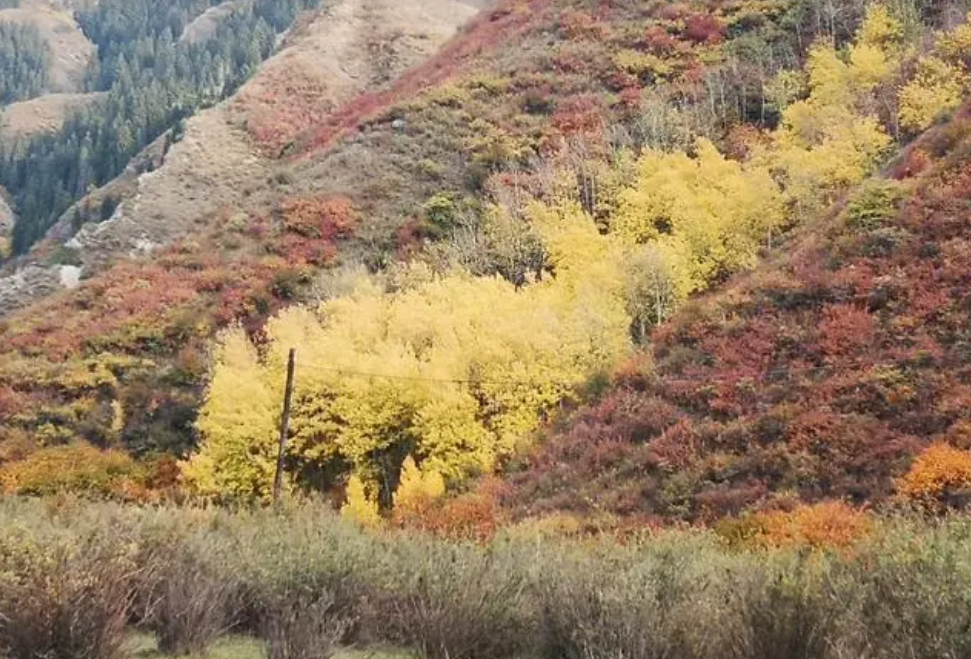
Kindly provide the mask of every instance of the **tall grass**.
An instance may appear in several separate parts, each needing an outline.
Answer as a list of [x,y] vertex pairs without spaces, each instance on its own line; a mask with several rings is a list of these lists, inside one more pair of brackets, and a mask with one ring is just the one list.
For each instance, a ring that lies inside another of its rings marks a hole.
[[417,535],[369,533],[312,504],[276,511],[232,511],[80,504],[58,509],[35,501],[0,501],[0,657],[120,659],[129,626],[152,631],[167,654],[201,653],[218,635],[231,630],[263,638],[270,659],[326,659],[346,645],[390,644],[427,659],[870,659],[971,658],[971,521],[959,517],[933,522],[905,519],[884,519],[865,543],[838,553],[803,550],[740,550],[726,547],[716,534],[698,531],[664,532],[622,545],[611,541],[553,540],[523,533],[501,535],[489,545],[449,543]]

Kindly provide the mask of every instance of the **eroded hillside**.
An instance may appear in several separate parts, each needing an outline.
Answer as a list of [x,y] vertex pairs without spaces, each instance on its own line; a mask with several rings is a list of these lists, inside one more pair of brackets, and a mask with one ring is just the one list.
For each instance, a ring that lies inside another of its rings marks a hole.
[[[254,212],[271,208],[273,198],[288,187],[274,178],[281,168],[268,144],[279,147],[271,133],[294,134],[320,123],[337,107],[363,91],[377,91],[436,50],[479,10],[481,4],[456,0],[405,4],[375,0],[347,0],[333,3],[289,34],[285,48],[267,63],[232,99],[189,119],[176,143],[161,156],[159,143],[149,149],[150,172],[141,172],[145,167],[131,166],[121,177],[77,204],[81,208],[100,208],[108,195],[119,205],[107,221],[82,225],[75,235],[75,211],[69,210],[51,233],[52,242],[65,242],[80,266],[89,274],[118,258],[138,257],[205,228],[219,212]],[[60,280],[60,269],[21,265],[19,271],[0,283],[0,312],[23,305]],[[50,243],[40,253],[51,250]]]

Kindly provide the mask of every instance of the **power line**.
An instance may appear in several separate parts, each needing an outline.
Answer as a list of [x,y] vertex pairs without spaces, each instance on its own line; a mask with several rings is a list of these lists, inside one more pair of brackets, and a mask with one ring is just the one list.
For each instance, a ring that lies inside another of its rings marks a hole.
[[[684,377],[656,375],[662,383],[679,384],[712,384],[735,383],[746,380],[764,381],[777,376],[794,376],[867,366],[880,366],[870,361],[856,360],[858,361],[843,361],[838,365],[834,364],[800,367],[778,368],[735,377],[699,374],[693,377]],[[297,368],[309,368],[352,377],[447,384],[471,384],[507,386],[535,386],[540,383],[534,380],[503,379],[451,378],[438,378],[415,375],[406,375],[364,371],[326,366],[318,364],[299,362]],[[541,384],[567,387],[575,386],[578,382],[546,381]]]

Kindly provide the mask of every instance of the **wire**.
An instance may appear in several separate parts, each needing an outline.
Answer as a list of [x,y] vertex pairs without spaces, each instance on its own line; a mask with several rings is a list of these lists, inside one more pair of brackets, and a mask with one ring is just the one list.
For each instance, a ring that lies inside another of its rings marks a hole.
[[[802,375],[827,371],[848,369],[863,366],[875,366],[874,362],[854,361],[845,361],[838,365],[823,365],[798,368],[777,368],[750,375],[741,375],[737,377],[711,376],[700,374],[695,378],[658,376],[665,384],[713,384],[736,383],[746,380],[763,381],[776,376],[787,376]],[[309,368],[353,377],[448,384],[472,384],[508,386],[536,386],[538,382],[529,380],[503,379],[449,378],[439,378],[360,371],[298,361],[297,368]],[[544,384],[567,387],[576,386],[577,382],[553,382],[544,382]]]

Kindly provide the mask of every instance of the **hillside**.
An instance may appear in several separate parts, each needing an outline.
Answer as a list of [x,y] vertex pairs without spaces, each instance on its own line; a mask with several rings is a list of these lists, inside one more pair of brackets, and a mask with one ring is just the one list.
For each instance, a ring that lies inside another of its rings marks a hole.
[[43,93],[74,93],[84,91],[85,77],[87,70],[96,48],[83,33],[72,15],[72,10],[85,4],[80,2],[58,3],[42,1],[25,1],[19,7],[0,9],[0,22],[10,23],[34,28],[50,49],[51,55],[49,82]]
[[96,93],[73,94],[69,93],[51,93],[29,100],[10,104],[0,109],[0,133],[5,139],[14,140],[31,137],[39,134],[56,132],[63,124],[66,116],[79,109],[97,102],[100,96]]
[[[390,509],[409,456],[427,478],[461,492],[479,475],[503,475],[506,507],[515,516],[605,512],[649,518],[707,519],[748,509],[843,497],[857,503],[886,501],[917,453],[939,439],[962,448],[961,250],[960,207],[966,119],[954,109],[971,88],[971,28],[956,7],[915,4],[910,11],[859,2],[834,13],[810,0],[588,5],[570,0],[503,1],[488,7],[447,0],[432,4],[345,0],[296,22],[277,54],[231,97],[158,137],[120,176],[76,203],[29,254],[9,265],[0,292],[5,315],[0,352],[0,478],[11,491],[44,492],[45,464],[88,464],[100,476],[96,488],[132,496],[173,485],[213,497],[267,496],[285,355],[294,346],[301,356],[288,463],[295,487],[339,491],[350,482],[373,503]],[[885,181],[878,171],[903,148],[899,164]]]
[[[176,143],[157,141],[118,177],[68,210],[50,233],[52,240],[67,244],[73,259],[90,274],[113,260],[168,245],[198,227],[203,233],[214,215],[221,212],[264,212],[272,208],[280,185],[272,179],[287,180],[286,168],[247,136],[247,131],[298,130],[301,123],[318,121],[334,108],[363,91],[379,89],[392,78],[430,54],[476,11],[475,5],[450,0],[429,4],[399,7],[390,3],[356,0],[336,3],[288,36],[287,46],[232,98],[187,120]],[[33,268],[25,278],[0,280],[0,312],[29,302],[35,282],[57,281],[56,273]],[[107,197],[118,208],[105,223],[99,212]],[[241,192],[248,200],[240,205]],[[50,243],[40,251],[50,251]]]
[[560,511],[705,519],[756,508],[788,508],[798,502],[830,498],[877,505],[890,501],[914,457],[936,441],[969,449],[968,377],[971,366],[968,338],[969,209],[967,205],[971,127],[966,106],[947,123],[931,130],[894,161],[883,177],[865,183],[823,217],[805,226],[753,272],[737,277],[717,291],[691,303],[654,333],[652,350],[595,403],[574,413],[512,477],[509,505],[521,516]]

